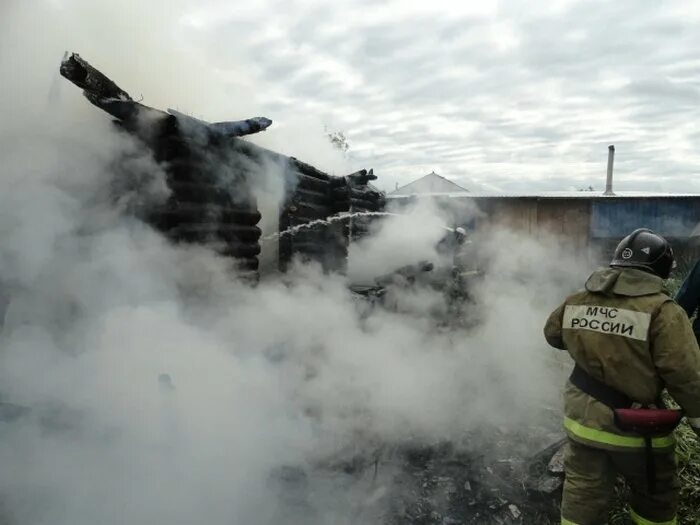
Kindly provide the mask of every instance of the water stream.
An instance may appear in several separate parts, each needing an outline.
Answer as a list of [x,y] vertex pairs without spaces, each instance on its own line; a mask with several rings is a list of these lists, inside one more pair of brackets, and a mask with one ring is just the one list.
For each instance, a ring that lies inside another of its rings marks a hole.
[[323,225],[323,226],[349,219],[360,217],[381,216],[401,216],[401,214],[386,212],[342,212],[335,215],[332,215],[324,219],[318,219],[286,229],[286,230],[269,235],[261,238],[260,241],[264,241],[278,239],[287,235],[292,235],[304,230]]
[[[324,219],[318,219],[302,224],[291,227],[283,231],[266,236],[260,238],[260,242],[275,240],[288,235],[293,235],[301,231],[319,226],[327,226],[333,223],[360,217],[385,216],[409,217],[409,215],[388,212],[368,211],[363,212],[341,212],[335,215],[332,215]],[[446,226],[442,226],[446,231],[454,232],[457,230]]]

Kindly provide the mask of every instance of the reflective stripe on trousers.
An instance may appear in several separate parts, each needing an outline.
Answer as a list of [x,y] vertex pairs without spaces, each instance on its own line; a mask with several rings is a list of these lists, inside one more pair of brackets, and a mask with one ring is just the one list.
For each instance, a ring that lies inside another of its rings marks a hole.
[[654,521],[648,520],[640,516],[632,509],[630,509],[630,516],[633,522],[637,525],[677,525],[677,519],[675,518],[669,521],[658,522]]
[[[627,436],[623,436],[608,432],[587,427],[565,416],[564,423],[564,427],[572,434],[588,441],[620,447],[633,448],[644,448],[644,439],[640,437]],[[675,444],[674,436],[671,435],[652,439],[652,448],[668,448]]]

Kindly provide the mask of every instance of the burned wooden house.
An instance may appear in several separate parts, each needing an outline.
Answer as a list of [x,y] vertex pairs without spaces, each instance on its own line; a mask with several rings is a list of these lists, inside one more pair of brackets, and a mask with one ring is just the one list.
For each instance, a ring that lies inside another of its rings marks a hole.
[[[295,158],[285,156],[252,144],[240,137],[265,130],[273,122],[261,117],[241,121],[208,123],[173,110],[163,111],[146,106],[136,101],[114,82],[75,53],[64,59],[60,67],[61,75],[83,90],[85,97],[94,105],[111,115],[119,128],[139,138],[152,152],[155,159],[166,171],[170,196],[164,204],[141,211],[144,219],[176,243],[199,243],[232,260],[232,267],[241,275],[257,278],[260,265],[261,243],[261,214],[254,189],[256,178],[269,169],[282,178],[285,190],[283,201],[275,212],[280,232],[343,212],[379,211],[384,207],[384,195],[369,184],[376,177],[371,170],[362,170],[346,176],[333,176]],[[346,266],[349,239],[363,234],[368,226],[364,220],[356,220],[303,228],[293,235],[274,236],[277,244],[273,266],[283,272],[295,257],[317,261],[329,272],[343,272]]]
[[[301,161],[264,149],[240,138],[271,126],[270,119],[256,118],[233,122],[207,123],[172,110],[166,112],[143,105],[75,53],[61,63],[60,74],[82,89],[88,101],[113,117],[118,128],[142,140],[165,171],[170,194],[165,202],[139,210],[142,218],[174,242],[203,244],[229,260],[236,274],[257,278],[260,271],[263,214],[276,225],[274,267],[283,272],[295,257],[319,262],[327,272],[343,272],[346,267],[349,242],[367,233],[369,217],[353,217],[354,213],[379,212],[385,207],[385,196],[370,184],[376,178],[370,169],[343,176],[333,176]],[[452,523],[547,523],[558,516],[556,501],[562,478],[560,436],[539,427],[532,429],[533,440],[548,445],[532,458],[529,444],[514,460],[509,442],[527,443],[523,436],[494,436],[492,450],[478,457],[459,451],[449,443],[381,445],[371,458],[359,453],[315,466],[284,466],[271,473],[270,482],[284,503],[280,520],[291,523],[290,515],[302,509],[304,523],[308,523],[309,487],[314,476],[326,483],[330,479],[367,495],[363,518],[357,522],[425,524]],[[272,210],[264,208],[255,190],[256,180],[263,172],[281,177],[284,193],[281,203]],[[383,495],[377,491],[377,479],[395,488]],[[427,265],[420,263],[417,271],[424,271]],[[344,220],[327,221],[330,216]],[[294,234],[279,234],[294,229]]]

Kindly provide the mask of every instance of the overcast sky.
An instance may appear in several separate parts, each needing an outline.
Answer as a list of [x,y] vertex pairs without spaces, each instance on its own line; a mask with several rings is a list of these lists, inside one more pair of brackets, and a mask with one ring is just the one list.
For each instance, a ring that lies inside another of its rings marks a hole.
[[616,185],[630,189],[700,191],[700,144],[700,2],[583,1],[519,1],[439,2],[422,0],[290,2],[285,1],[249,2],[243,11],[238,1],[211,5],[189,16],[186,22],[206,33],[207,48],[224,59],[228,48],[242,46],[259,79],[267,116],[279,120],[302,109],[347,134],[354,164],[374,168],[388,186],[406,182],[433,170],[467,187],[497,187],[501,189],[568,189],[591,185],[600,190],[604,185],[608,143],[617,145]]
[[[161,19],[182,48],[190,49],[231,84],[232,99],[244,83],[257,100],[251,108],[283,127],[299,125],[305,115],[348,136],[351,168],[374,167],[385,189],[410,181],[433,170],[469,189],[540,190],[604,187],[608,143],[617,145],[616,188],[663,191],[700,191],[700,2],[618,0],[602,1],[525,1],[345,0],[299,1],[281,0],[204,0],[200,2],[175,1],[171,18],[154,12],[140,30],[147,32]],[[115,3],[133,11],[124,20],[136,20],[151,4],[124,0]],[[111,39],[131,38],[123,29],[112,33]],[[98,50],[85,57],[105,65]],[[306,149],[295,147],[301,159],[312,155]],[[83,51],[95,38],[74,44]],[[185,101],[170,100],[171,104],[187,110]],[[52,0],[53,5],[70,4],[70,0]],[[252,116],[222,114],[220,119]],[[122,65],[110,65],[109,73]]]

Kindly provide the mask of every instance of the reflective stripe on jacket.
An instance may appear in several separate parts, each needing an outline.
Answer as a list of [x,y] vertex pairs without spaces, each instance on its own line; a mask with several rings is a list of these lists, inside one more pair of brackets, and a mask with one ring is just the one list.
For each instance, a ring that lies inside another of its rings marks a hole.
[[[550,315],[544,330],[547,341],[554,347],[568,350],[575,362],[589,374],[642,404],[655,404],[665,386],[690,418],[700,417],[700,351],[686,314],[663,290],[663,280],[642,270],[612,268],[596,271],[587,281],[585,290],[572,295]],[[621,432],[615,425],[612,410],[568,382],[565,391],[565,428],[572,439],[585,444],[613,450],[629,450],[643,447],[643,440],[637,436]],[[675,444],[672,435],[654,439],[653,446],[658,449],[667,449]]]

